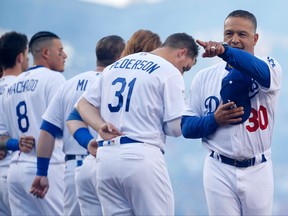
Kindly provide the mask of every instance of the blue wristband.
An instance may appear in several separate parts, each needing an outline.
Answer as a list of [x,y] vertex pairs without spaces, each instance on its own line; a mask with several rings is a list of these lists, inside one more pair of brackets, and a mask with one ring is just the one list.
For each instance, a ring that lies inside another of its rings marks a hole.
[[20,150],[19,145],[18,139],[14,139],[10,138],[10,140],[9,138],[6,144],[7,151],[8,150],[10,150],[15,151]]
[[77,129],[73,135],[73,136],[77,141],[80,145],[86,149],[87,149],[88,144],[93,137],[90,133],[88,129],[89,128],[83,127],[78,129]]
[[38,157],[37,158],[37,171],[36,175],[39,176],[47,176],[49,164],[50,158]]

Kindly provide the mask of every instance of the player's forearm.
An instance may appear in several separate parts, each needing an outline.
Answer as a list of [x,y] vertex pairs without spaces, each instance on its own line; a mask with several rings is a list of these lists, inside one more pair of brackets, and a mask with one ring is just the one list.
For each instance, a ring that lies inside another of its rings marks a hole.
[[98,131],[101,129],[101,126],[106,123],[101,117],[99,109],[94,106],[88,102],[85,98],[83,98],[78,102],[77,107],[77,109],[79,113],[84,121],[86,123],[95,130]]
[[211,114],[204,117],[190,116],[182,116],[181,123],[181,127],[182,133],[185,138],[193,138],[193,139],[206,137],[212,134],[217,130],[218,126],[216,122],[213,114]]
[[221,55],[218,56],[220,57],[230,65],[240,71],[253,78],[264,87],[269,88],[270,84],[270,71],[268,65],[264,61],[249,53],[245,51],[236,48],[228,47],[225,52]]
[[164,128],[163,126],[165,134],[169,136],[173,136],[176,137],[181,136],[182,132],[181,131],[181,118],[177,118],[177,119],[172,120],[164,123]]
[[40,135],[38,140],[37,151],[37,157],[46,158],[51,158],[55,143],[55,138],[48,132],[44,130],[41,130]]

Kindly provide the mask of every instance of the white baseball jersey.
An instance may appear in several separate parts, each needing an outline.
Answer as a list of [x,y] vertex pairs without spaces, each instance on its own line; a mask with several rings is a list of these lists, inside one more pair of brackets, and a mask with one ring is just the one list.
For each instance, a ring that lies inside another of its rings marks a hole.
[[[92,81],[100,76],[100,72],[91,71],[87,71],[89,72],[81,73],[67,81],[61,88],[53,98],[47,109],[43,115],[42,118],[52,124],[63,130],[63,151],[65,154],[76,155],[87,155],[87,150],[78,144],[78,143],[73,137],[66,126],[66,121],[68,117],[73,109],[75,104],[82,95],[84,91],[86,91],[90,85]],[[90,130],[91,135],[96,137],[97,133],[93,130]]]
[[[1,78],[0,79],[0,135],[9,135],[8,130],[7,132],[7,127],[5,126],[4,119],[3,106],[5,106],[5,101],[3,101],[3,96],[9,85],[12,82],[16,79],[16,76],[5,76]],[[8,151],[5,158],[2,160],[0,160],[0,167],[3,166],[9,166],[12,154],[11,151]]]
[[[184,107],[185,102],[184,97],[184,81],[182,76],[177,68],[167,61],[159,56],[144,52],[138,53],[125,57],[105,68],[102,75],[83,96],[92,104],[96,107],[100,108],[102,118],[106,121],[114,125],[129,138],[156,146],[163,150],[166,136],[163,130],[163,123],[180,117]],[[98,140],[102,139],[100,136]]]
[[[0,186],[1,184],[0,191],[0,215],[11,215],[10,207],[8,199],[8,193],[7,178],[8,170],[12,156],[12,152],[8,150],[4,159],[0,160]],[[0,79],[0,128],[2,128],[0,132],[0,135],[9,135],[6,129],[5,130],[6,127],[2,118],[3,118],[3,104],[6,104],[3,100],[2,96],[5,92],[5,91],[11,82],[16,79],[16,76],[5,76],[1,78]]]
[[[274,118],[275,108],[278,98],[282,77],[282,70],[280,65],[273,58],[267,57],[263,57],[262,60],[266,62],[270,70],[270,87],[266,88],[262,86],[254,80],[250,93],[252,110],[249,118],[242,124],[234,125],[230,125],[223,127],[218,127],[215,133],[207,137],[202,138],[203,144],[205,146],[209,149],[232,158],[251,158],[266,151],[270,151],[272,134],[274,123]],[[220,96],[221,80],[229,73],[225,69],[226,63],[224,61],[201,71],[195,75],[191,85],[186,110],[182,115],[193,116],[206,116],[206,115],[214,112],[222,101]]]
[[[42,121],[41,117],[46,109],[53,96],[65,81],[64,76],[60,73],[41,66],[36,66],[21,74],[20,74],[12,84],[8,87],[4,96],[5,104],[3,109],[5,124],[6,125],[11,137],[18,138],[22,135],[34,136],[36,147],[29,153],[21,153],[19,157],[16,153],[11,160],[14,161],[16,160],[36,163],[36,155],[38,139],[40,132],[40,128]],[[63,163],[64,159],[64,155],[62,151],[62,143],[57,141],[53,153],[50,163]]]

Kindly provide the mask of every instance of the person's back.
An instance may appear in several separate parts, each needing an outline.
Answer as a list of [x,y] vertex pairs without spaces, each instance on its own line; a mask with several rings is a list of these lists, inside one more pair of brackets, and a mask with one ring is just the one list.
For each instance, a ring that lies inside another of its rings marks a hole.
[[[112,35],[103,38],[98,42],[96,48],[97,64],[96,71],[88,71],[77,75],[66,81],[58,91],[52,100],[42,117],[43,121],[41,127],[41,135],[40,133],[38,152],[42,152],[46,149],[48,145],[53,146],[54,142],[54,139],[49,139],[47,132],[51,134],[55,138],[59,134],[63,134],[63,151],[65,154],[65,175],[64,198],[64,215],[80,215],[82,211],[83,215],[101,212],[101,206],[97,208],[96,204],[89,208],[84,210],[89,213],[84,213],[82,209],[80,210],[76,195],[77,185],[75,185],[75,175],[74,173],[77,166],[77,173],[81,169],[82,163],[87,155],[87,149],[78,144],[77,142],[69,132],[65,124],[77,101],[82,96],[83,92],[87,90],[93,81],[99,77],[104,67],[112,63],[119,58],[125,45],[124,41],[120,36]],[[32,192],[41,178],[46,180],[46,175],[42,176],[36,176],[32,186]],[[39,154],[36,156],[43,158],[52,157],[45,151],[46,155]],[[97,133],[94,131],[90,130],[91,134],[96,137]],[[84,192],[78,190],[80,194]],[[47,140],[51,140],[51,142],[45,141]],[[58,128],[56,130],[52,128]],[[93,198],[96,200],[97,197]]]
[[[27,46],[28,42],[27,36],[24,34],[12,31],[13,32],[8,32],[2,35],[0,39],[0,65],[1,70],[0,87],[0,132],[1,136],[5,135],[9,135],[9,131],[8,131],[3,119],[4,115],[3,110],[3,106],[5,106],[5,102],[2,97],[5,93],[10,83],[13,82],[20,73],[28,68],[28,50]],[[7,145],[5,149],[2,145],[0,149],[1,154],[0,161],[0,183],[1,187],[0,192],[0,215],[10,215],[11,213],[8,197],[7,174],[10,163],[12,156],[12,151],[7,151]]]
[[[64,76],[60,73],[52,70],[42,65],[38,65],[28,69],[28,70],[19,75],[13,83],[7,88],[7,92],[5,96],[6,102],[4,109],[5,115],[10,121],[7,118],[6,122],[11,122],[7,125],[12,137],[19,137],[22,135],[32,135],[36,138],[38,138],[40,130],[39,130],[42,120],[41,118],[53,96],[61,85],[65,82]],[[36,150],[35,148],[29,153],[22,153],[18,159],[18,156],[13,159],[15,161],[27,161],[36,162]],[[58,162],[63,160],[61,151],[54,151],[59,155],[55,155]],[[57,149],[61,149],[60,145]]]
[[[198,54],[198,47],[192,37],[184,33],[180,33],[169,36],[162,46],[151,53],[138,53],[126,56],[105,69],[99,81],[85,93],[77,106],[78,110],[85,121],[92,114],[96,125],[103,122],[86,109],[87,102],[99,109],[104,122],[114,125],[124,135],[103,142],[104,137],[99,130],[97,157],[97,190],[103,209],[103,214],[111,215],[115,214],[148,215],[174,215],[174,202],[173,193],[163,154],[165,150],[164,144],[166,135],[175,136],[181,136],[180,123],[180,118],[184,105],[184,83],[182,74],[194,65]],[[173,122],[173,127],[168,123]],[[94,125],[92,120],[91,125]]]
[[[32,54],[35,66],[18,76],[16,80],[7,88],[6,101],[4,112],[7,124],[10,129],[13,136],[18,137],[21,135],[31,135],[35,137],[37,145],[37,140],[40,132],[41,118],[53,96],[61,85],[65,82],[65,78],[61,73],[64,69],[65,58],[67,57],[63,50],[62,44],[58,36],[50,32],[39,32],[30,39],[29,47]],[[54,158],[50,161],[53,165],[49,171],[55,178],[55,184],[51,185],[51,191],[53,191],[44,202],[30,195],[30,186],[36,171],[36,152],[37,146],[35,146],[33,150],[29,153],[20,152],[13,157],[9,170],[8,182],[9,184],[9,199],[11,203],[12,215],[50,215],[57,215],[62,213],[63,209],[62,205],[57,199],[61,200],[63,183],[63,171],[64,165],[63,154],[61,148],[61,142],[59,142],[54,152]]]
[[[162,128],[162,123],[172,119],[179,114],[179,110],[174,106],[167,104],[166,97],[176,97],[183,94],[184,81],[179,71],[175,70],[175,67],[164,59],[152,53],[137,53],[123,58],[104,70],[103,76],[103,86],[100,87],[102,92],[101,98],[101,115],[105,121],[113,124],[122,132],[130,138],[157,146],[164,150],[165,134]],[[170,85],[173,81],[176,89],[166,89],[166,85]],[[184,101],[180,100],[179,107],[184,107]],[[107,82],[112,85],[106,86]],[[165,109],[163,113],[163,106]]]

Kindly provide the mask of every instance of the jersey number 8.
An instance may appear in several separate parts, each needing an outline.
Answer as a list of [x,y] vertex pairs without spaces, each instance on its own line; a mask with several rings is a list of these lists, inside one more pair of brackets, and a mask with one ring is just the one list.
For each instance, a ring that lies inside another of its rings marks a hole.
[[27,114],[27,107],[25,101],[21,101],[21,103],[20,101],[16,107],[16,113],[18,117],[18,126],[19,130],[23,133],[27,132],[29,127],[29,122]]

